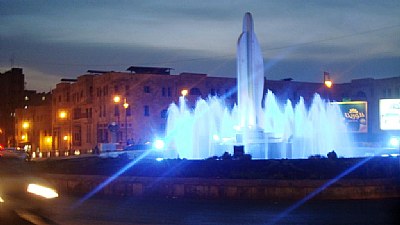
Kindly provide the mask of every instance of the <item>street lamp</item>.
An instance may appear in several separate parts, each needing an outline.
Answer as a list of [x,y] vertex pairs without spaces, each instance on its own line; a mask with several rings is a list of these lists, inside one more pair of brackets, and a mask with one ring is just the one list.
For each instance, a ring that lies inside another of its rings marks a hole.
[[120,142],[121,142],[121,139],[119,131],[120,125],[120,119],[119,104],[121,100],[121,97],[119,95],[116,95],[113,97],[113,101],[115,105],[114,112],[114,116],[117,116],[117,123],[118,127],[117,132],[117,141]]
[[325,94],[328,99],[329,100],[331,96],[330,95],[330,90],[328,89],[331,89],[333,85],[333,83],[330,77],[330,74],[328,72],[324,72],[324,84],[326,88],[326,90],[324,87],[324,90]]
[[119,103],[121,101],[121,97],[117,95],[116,96],[115,95],[113,99],[114,103]]
[[[113,101],[116,105],[115,106],[115,115],[119,117],[117,117],[118,121],[118,126],[120,126],[120,117],[119,108],[119,104],[121,101],[121,97],[118,95],[117,95],[113,97]],[[122,104],[125,110],[125,140],[127,143],[128,137],[127,139],[128,134],[127,136],[128,131],[127,126],[127,111],[129,107],[129,105],[126,98],[124,98],[124,103]],[[119,131],[118,129],[118,141],[122,141],[122,134],[120,138]]]
[[61,119],[65,119],[67,116],[67,112],[65,111],[60,111],[59,114],[59,118]]
[[[58,113],[58,118],[64,123],[69,118],[68,132],[67,135],[65,135],[63,136],[63,140],[67,142],[66,143],[68,150],[71,150],[72,145],[72,141],[70,137],[72,136],[72,122],[71,118],[66,110],[60,110]],[[59,129],[59,134],[61,137],[61,132]],[[60,148],[60,143],[58,145]],[[61,145],[65,146],[64,144]],[[58,140],[60,140],[59,138]]]
[[25,133],[26,134],[22,135],[21,139],[25,142],[29,141],[28,140],[28,130],[30,127],[30,123],[26,121],[22,123],[22,127],[24,131],[25,129]]
[[25,129],[25,130],[29,128],[29,122],[23,122],[22,124],[22,128]]
[[127,101],[125,97],[123,106],[125,110],[125,139],[126,143],[128,143],[127,134],[128,130],[127,129],[127,110],[129,106],[129,103],[128,105]]
[[324,84],[327,88],[331,88],[333,84],[332,79],[331,81],[330,74],[328,72],[324,72]]
[[187,89],[183,89],[181,92],[181,95],[184,97],[188,95],[188,90]]

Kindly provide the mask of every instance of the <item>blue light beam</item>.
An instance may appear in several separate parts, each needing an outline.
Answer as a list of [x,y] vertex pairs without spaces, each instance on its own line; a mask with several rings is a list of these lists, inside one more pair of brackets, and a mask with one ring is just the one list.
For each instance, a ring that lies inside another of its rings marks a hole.
[[79,206],[94,195],[100,191],[106,186],[116,179],[130,168],[136,164],[150,153],[150,151],[146,151],[137,158],[129,163],[123,167],[118,171],[103,182],[100,184],[90,192],[88,193],[76,203],[71,207],[74,208],[75,208]]
[[356,164],[352,166],[334,178],[330,180],[326,183],[299,201],[278,215],[274,218],[268,223],[266,224],[270,225],[275,224],[290,213],[308,201],[336,182],[342,178],[355,170],[359,167],[367,162],[374,157],[367,157]]

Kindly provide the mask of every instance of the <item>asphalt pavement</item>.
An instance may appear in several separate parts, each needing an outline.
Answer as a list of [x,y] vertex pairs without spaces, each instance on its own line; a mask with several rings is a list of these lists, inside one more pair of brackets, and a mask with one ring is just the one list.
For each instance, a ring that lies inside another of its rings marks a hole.
[[[193,199],[163,199],[105,196],[98,196],[85,200],[78,196],[60,196],[59,198],[41,203],[40,208],[36,207],[31,211],[28,207],[32,204],[28,201],[19,201],[19,204],[28,210],[22,211],[16,207],[5,207],[4,203],[0,203],[0,224],[31,224],[34,219],[41,218],[43,222],[33,224],[65,224],[69,225],[80,224],[105,224],[116,225],[131,224],[135,225],[150,224],[170,225],[174,224],[191,225],[199,225],[204,224],[208,225],[243,224],[255,225],[262,224],[309,224],[400,224],[399,213],[400,199],[352,200],[326,201],[232,201]],[[24,179],[34,179],[25,166],[25,162],[4,160],[0,160],[0,187]]]
[[370,200],[319,201],[311,201],[294,208],[297,202],[285,202],[225,201],[176,199],[142,199],[122,197],[118,198],[112,197],[92,198],[78,205],[80,198],[64,196],[48,205],[47,210],[51,210],[51,219],[60,224],[132,224],[155,224],[170,225],[174,224],[191,225],[205,224],[210,225],[247,224],[251,225],[266,224],[388,224],[399,224],[397,217],[400,199]]

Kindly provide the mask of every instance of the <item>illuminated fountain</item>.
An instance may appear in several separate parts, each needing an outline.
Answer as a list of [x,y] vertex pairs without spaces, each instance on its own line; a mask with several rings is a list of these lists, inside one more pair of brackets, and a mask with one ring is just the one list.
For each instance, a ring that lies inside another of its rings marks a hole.
[[253,29],[253,21],[250,13],[246,13],[243,22],[243,31],[239,38],[237,48],[237,72],[238,104],[231,109],[225,106],[223,98],[211,97],[206,100],[201,99],[197,101],[194,111],[188,108],[184,96],[180,97],[178,105],[172,103],[169,108],[166,135],[166,139],[169,152],[167,156],[173,158],[202,159],[214,156],[220,156],[225,152],[233,153],[233,146],[243,146],[245,153],[251,154],[253,158],[259,159],[276,158],[306,158],[312,155],[324,155],[333,150],[340,156],[352,156],[350,145],[339,107],[322,99],[316,94],[308,110],[302,97],[294,107],[289,99],[284,103],[279,103],[272,92],[268,91],[264,97],[264,106],[261,105],[263,95],[264,69],[261,51]]

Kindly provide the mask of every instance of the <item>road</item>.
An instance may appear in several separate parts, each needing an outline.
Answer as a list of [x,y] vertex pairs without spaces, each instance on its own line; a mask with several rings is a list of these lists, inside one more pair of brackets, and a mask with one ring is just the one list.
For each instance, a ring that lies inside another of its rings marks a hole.
[[[399,211],[400,199],[370,200],[315,201],[309,201],[302,204],[298,202],[276,201],[237,201],[174,199],[157,199],[125,197],[98,196],[82,202],[79,196],[62,196],[50,201],[42,201],[39,207],[35,206],[31,211],[29,207],[33,205],[28,201],[18,201],[17,206],[23,206],[29,209],[6,208],[0,205],[0,224],[31,224],[21,219],[41,219],[41,224],[64,224],[68,225],[83,224],[106,224],[115,225],[132,224],[136,225],[151,224],[170,225],[168,224],[197,225],[201,224],[214,225],[235,224],[239,225],[247,224],[251,225],[266,224],[384,224],[400,224],[396,217]],[[1,160],[0,165],[0,185],[6,186],[28,178],[32,181],[32,176],[21,163]]]
[[291,208],[295,202],[255,202],[233,201],[192,200],[172,199],[161,199],[109,198],[98,198],[90,199],[80,205],[75,205],[80,199],[76,197],[68,197],[64,196],[48,205],[45,210],[50,211],[51,219],[59,224],[113,224],[117,225],[128,224],[186,224],[205,224],[212,225],[235,224],[324,224],[398,224],[396,217],[400,200],[392,200],[344,201],[315,201],[309,202],[286,214],[284,212]]

